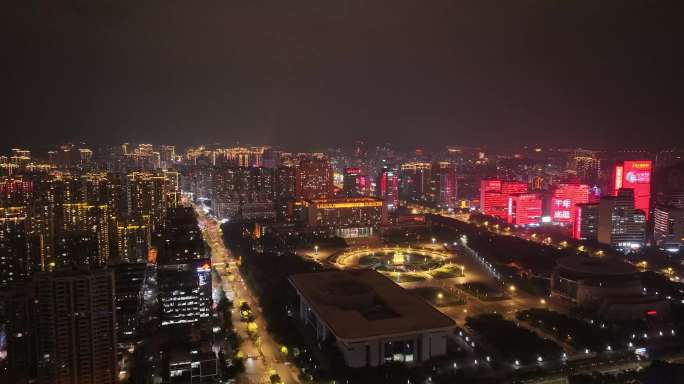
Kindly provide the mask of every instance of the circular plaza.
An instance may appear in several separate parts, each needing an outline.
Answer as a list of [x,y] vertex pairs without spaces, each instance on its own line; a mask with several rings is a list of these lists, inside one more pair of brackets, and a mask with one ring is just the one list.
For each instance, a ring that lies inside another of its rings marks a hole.
[[418,281],[433,278],[439,278],[458,277],[463,275],[463,268],[453,263],[456,254],[433,249],[405,247],[389,247],[350,249],[339,252],[331,257],[331,261],[339,268],[371,268],[402,282]]

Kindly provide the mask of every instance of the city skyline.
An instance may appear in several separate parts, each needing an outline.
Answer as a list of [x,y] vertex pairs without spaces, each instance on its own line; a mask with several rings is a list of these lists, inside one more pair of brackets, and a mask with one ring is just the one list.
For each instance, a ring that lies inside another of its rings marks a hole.
[[0,159],[0,383],[25,384],[602,384],[613,383],[680,384],[684,375],[684,114],[684,8],[681,0],[550,1],[546,0],[212,0],[208,1],[130,0],[12,0],[1,6],[2,88]]

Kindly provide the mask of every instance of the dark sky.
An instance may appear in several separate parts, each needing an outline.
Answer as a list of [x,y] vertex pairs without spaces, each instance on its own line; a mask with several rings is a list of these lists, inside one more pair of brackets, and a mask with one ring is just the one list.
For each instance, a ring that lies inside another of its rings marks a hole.
[[2,145],[39,145],[77,139],[94,143],[130,141],[183,144],[218,141],[278,144],[299,149],[346,143],[362,137],[372,142],[391,141],[401,145],[486,144],[496,145],[543,144],[558,146],[613,147],[671,146],[684,144],[684,1],[569,1],[316,0],[179,0],[4,0],[1,11],[2,89],[6,99],[1,108]]

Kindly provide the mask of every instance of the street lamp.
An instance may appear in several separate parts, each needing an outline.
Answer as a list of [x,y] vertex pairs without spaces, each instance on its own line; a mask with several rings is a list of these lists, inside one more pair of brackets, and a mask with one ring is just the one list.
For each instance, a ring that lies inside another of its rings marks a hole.
[[511,292],[515,292],[516,291],[516,287],[514,285],[510,285],[509,287],[509,291]]
[[316,245],[314,247],[315,254],[318,255],[318,251],[319,247],[320,246]]
[[433,236],[431,240],[433,245],[435,244],[436,240],[435,236],[434,238]]

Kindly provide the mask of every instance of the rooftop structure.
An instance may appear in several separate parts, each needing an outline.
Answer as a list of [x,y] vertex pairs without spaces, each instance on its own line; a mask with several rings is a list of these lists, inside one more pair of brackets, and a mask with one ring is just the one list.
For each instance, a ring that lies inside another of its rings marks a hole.
[[618,259],[573,256],[559,259],[551,281],[551,296],[571,302],[581,307],[594,310],[606,318],[614,320],[638,320],[658,314],[661,318],[668,315],[669,304],[656,296],[646,294],[633,266]]
[[351,237],[363,237],[372,235],[374,230],[387,221],[387,213],[385,201],[369,197],[344,197],[342,198],[318,199],[304,200],[304,206],[308,212],[308,225],[316,227],[328,227],[332,229],[337,236],[348,238]]
[[367,269],[326,271],[290,276],[290,281],[298,293],[300,300],[300,319],[314,327],[318,339],[324,341],[333,339],[343,354],[347,365],[352,367],[377,366],[390,361],[414,362],[427,360],[432,357],[446,354],[446,336],[454,325],[454,321],[434,308],[422,299],[408,292],[376,271]]

